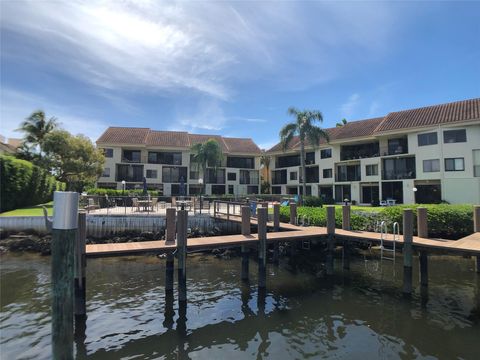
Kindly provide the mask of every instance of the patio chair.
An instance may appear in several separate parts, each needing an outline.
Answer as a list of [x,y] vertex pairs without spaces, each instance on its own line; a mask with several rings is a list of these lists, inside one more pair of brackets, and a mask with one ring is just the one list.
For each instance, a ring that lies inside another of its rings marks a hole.
[[153,212],[155,207],[155,210],[158,210],[158,198],[154,197],[156,198],[152,198],[151,203],[151,211]]
[[140,211],[139,203],[138,202],[138,198],[132,198],[132,205],[131,209],[133,213],[134,209],[134,208],[138,209],[135,211]]

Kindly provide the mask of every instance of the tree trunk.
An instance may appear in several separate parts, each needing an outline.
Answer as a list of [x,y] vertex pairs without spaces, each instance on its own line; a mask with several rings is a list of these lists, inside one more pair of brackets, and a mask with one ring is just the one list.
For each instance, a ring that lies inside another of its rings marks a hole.
[[202,175],[203,179],[202,190],[203,195],[206,195],[206,169],[207,171],[206,165],[204,168],[203,166],[202,173],[203,171]]
[[303,141],[301,141],[301,147],[300,158],[301,162],[302,186],[303,193],[300,196],[300,205],[303,205],[303,198],[306,194],[306,175],[305,156],[305,146]]

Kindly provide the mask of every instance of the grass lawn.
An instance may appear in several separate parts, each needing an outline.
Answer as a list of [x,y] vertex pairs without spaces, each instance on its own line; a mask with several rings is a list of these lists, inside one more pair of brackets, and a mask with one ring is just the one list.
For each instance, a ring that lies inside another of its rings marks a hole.
[[27,208],[17,209],[6,212],[0,214],[0,216],[4,217],[5,216],[43,216],[43,211],[42,206],[45,206],[47,208],[49,216],[53,215],[53,202],[54,201],[43,204],[41,204],[33,206]]

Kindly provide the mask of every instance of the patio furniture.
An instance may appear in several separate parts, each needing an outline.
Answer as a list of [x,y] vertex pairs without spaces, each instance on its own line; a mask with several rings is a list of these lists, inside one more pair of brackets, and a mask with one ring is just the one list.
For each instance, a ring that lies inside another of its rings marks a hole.
[[136,207],[137,211],[140,211],[139,202],[138,198],[132,198],[132,208],[131,206],[132,213]]
[[88,204],[85,208],[85,209],[87,212],[87,213],[91,210],[99,209],[101,207],[98,205],[96,205],[93,198],[88,198]]
[[156,211],[157,209],[158,211],[158,198],[153,198],[151,201],[151,209],[152,213],[154,210],[154,206]]

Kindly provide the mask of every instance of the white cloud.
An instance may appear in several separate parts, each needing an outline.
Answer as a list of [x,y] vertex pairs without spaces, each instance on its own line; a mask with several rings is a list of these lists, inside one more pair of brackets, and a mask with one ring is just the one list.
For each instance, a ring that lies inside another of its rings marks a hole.
[[262,149],[267,150],[271,148],[279,142],[280,141],[267,141],[258,144],[259,148]]
[[342,118],[345,118],[350,121],[358,105],[360,100],[360,95],[357,93],[353,93],[344,104],[342,104],[340,111]]
[[207,130],[218,131],[224,128],[227,120],[221,107],[218,101],[214,100],[201,100],[196,108],[192,111],[178,110],[176,117],[177,121],[168,128],[168,130],[196,131],[201,130]]
[[20,126],[18,125],[34,111],[40,109],[45,111],[47,117],[56,117],[61,124],[61,127],[74,134],[82,134],[87,136],[94,142],[103,133],[108,126],[103,121],[81,114],[70,108],[68,109],[60,105],[52,103],[44,98],[24,92],[20,92],[15,90],[2,88],[0,99],[2,103],[0,110],[0,133],[5,136],[11,138],[20,138],[24,135],[20,132],[14,131]]
[[374,100],[370,105],[369,111],[368,113],[368,117],[377,116],[382,115],[378,113],[378,112],[380,108],[380,104],[378,101]]
[[283,2],[277,3],[185,2],[129,1],[34,1],[26,3],[19,1],[1,2],[1,29],[19,35],[28,40],[28,46],[4,55],[48,63],[53,68],[92,85],[114,91],[158,91],[182,95],[185,90],[223,100],[231,99],[237,84],[255,80],[276,84],[278,89],[301,89],[333,78],[351,65],[351,59],[356,58],[356,65],[369,59],[379,59],[391,42],[390,38],[395,26],[395,19],[402,18],[398,8],[392,9],[389,3],[339,3],[333,2],[303,3]]

